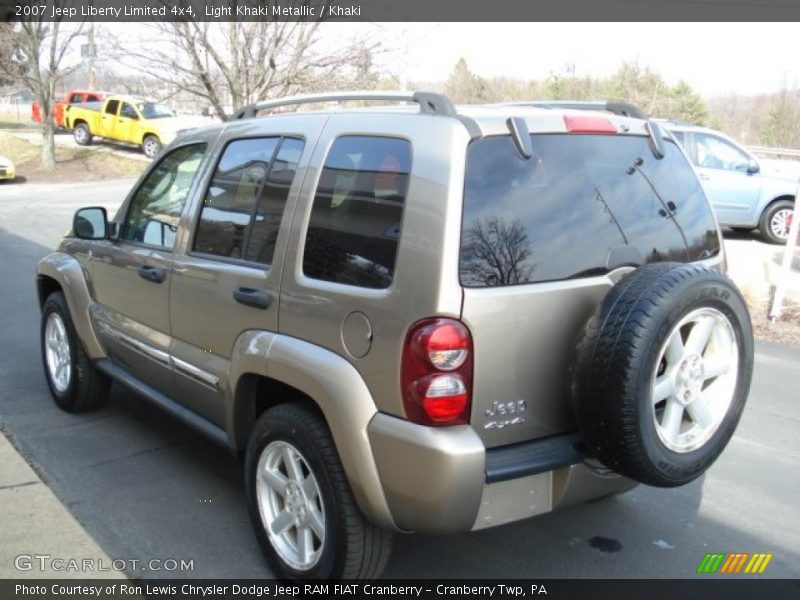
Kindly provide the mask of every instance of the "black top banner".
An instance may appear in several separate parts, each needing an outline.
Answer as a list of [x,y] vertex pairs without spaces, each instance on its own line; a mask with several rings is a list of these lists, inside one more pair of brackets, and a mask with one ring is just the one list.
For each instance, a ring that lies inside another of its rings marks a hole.
[[[623,21],[800,21],[800,0],[771,0],[764,2],[757,0],[0,0],[0,20],[86,21],[126,22],[190,20],[208,22],[253,21],[299,21],[312,20],[364,22],[413,22],[596,21],[600,22]],[[653,40],[654,44],[671,43],[665,40]]]

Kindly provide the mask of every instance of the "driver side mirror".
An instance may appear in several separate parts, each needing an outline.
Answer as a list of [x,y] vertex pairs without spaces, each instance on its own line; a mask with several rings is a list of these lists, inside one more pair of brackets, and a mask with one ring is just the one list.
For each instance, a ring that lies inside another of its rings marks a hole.
[[88,207],[79,209],[75,214],[73,220],[73,232],[76,237],[87,240],[101,240],[108,239],[109,227],[106,210],[102,207]]
[[760,171],[760,167],[757,161],[753,159],[750,159],[748,163],[747,169],[747,173],[750,174],[755,174],[759,172]]

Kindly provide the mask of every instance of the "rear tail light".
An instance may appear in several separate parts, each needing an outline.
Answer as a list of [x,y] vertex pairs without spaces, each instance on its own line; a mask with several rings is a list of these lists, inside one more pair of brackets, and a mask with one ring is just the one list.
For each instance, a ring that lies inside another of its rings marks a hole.
[[608,134],[618,134],[617,129],[612,122],[607,119],[602,117],[586,116],[564,116],[564,120],[566,128],[569,133]]
[[414,422],[436,426],[463,424],[469,423],[471,401],[472,371],[472,341],[468,328],[459,321],[447,318],[430,318],[415,323],[407,334],[403,351],[401,370],[402,396],[407,417]]

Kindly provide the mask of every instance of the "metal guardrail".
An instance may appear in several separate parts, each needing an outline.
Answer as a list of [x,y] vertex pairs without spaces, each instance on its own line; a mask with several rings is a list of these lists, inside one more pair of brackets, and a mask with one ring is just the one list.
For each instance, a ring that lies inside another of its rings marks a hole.
[[800,149],[786,148],[779,148],[759,146],[748,146],[748,149],[755,154],[765,155],[786,156],[800,158]]

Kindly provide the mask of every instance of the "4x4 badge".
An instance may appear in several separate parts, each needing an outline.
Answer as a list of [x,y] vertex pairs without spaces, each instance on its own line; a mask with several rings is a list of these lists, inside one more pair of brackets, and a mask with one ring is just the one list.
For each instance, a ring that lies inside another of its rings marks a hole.
[[494,429],[502,429],[509,426],[527,423],[527,419],[524,415],[527,411],[527,404],[525,400],[518,400],[507,402],[493,402],[492,407],[486,409],[485,414],[487,421],[484,426],[485,430]]

